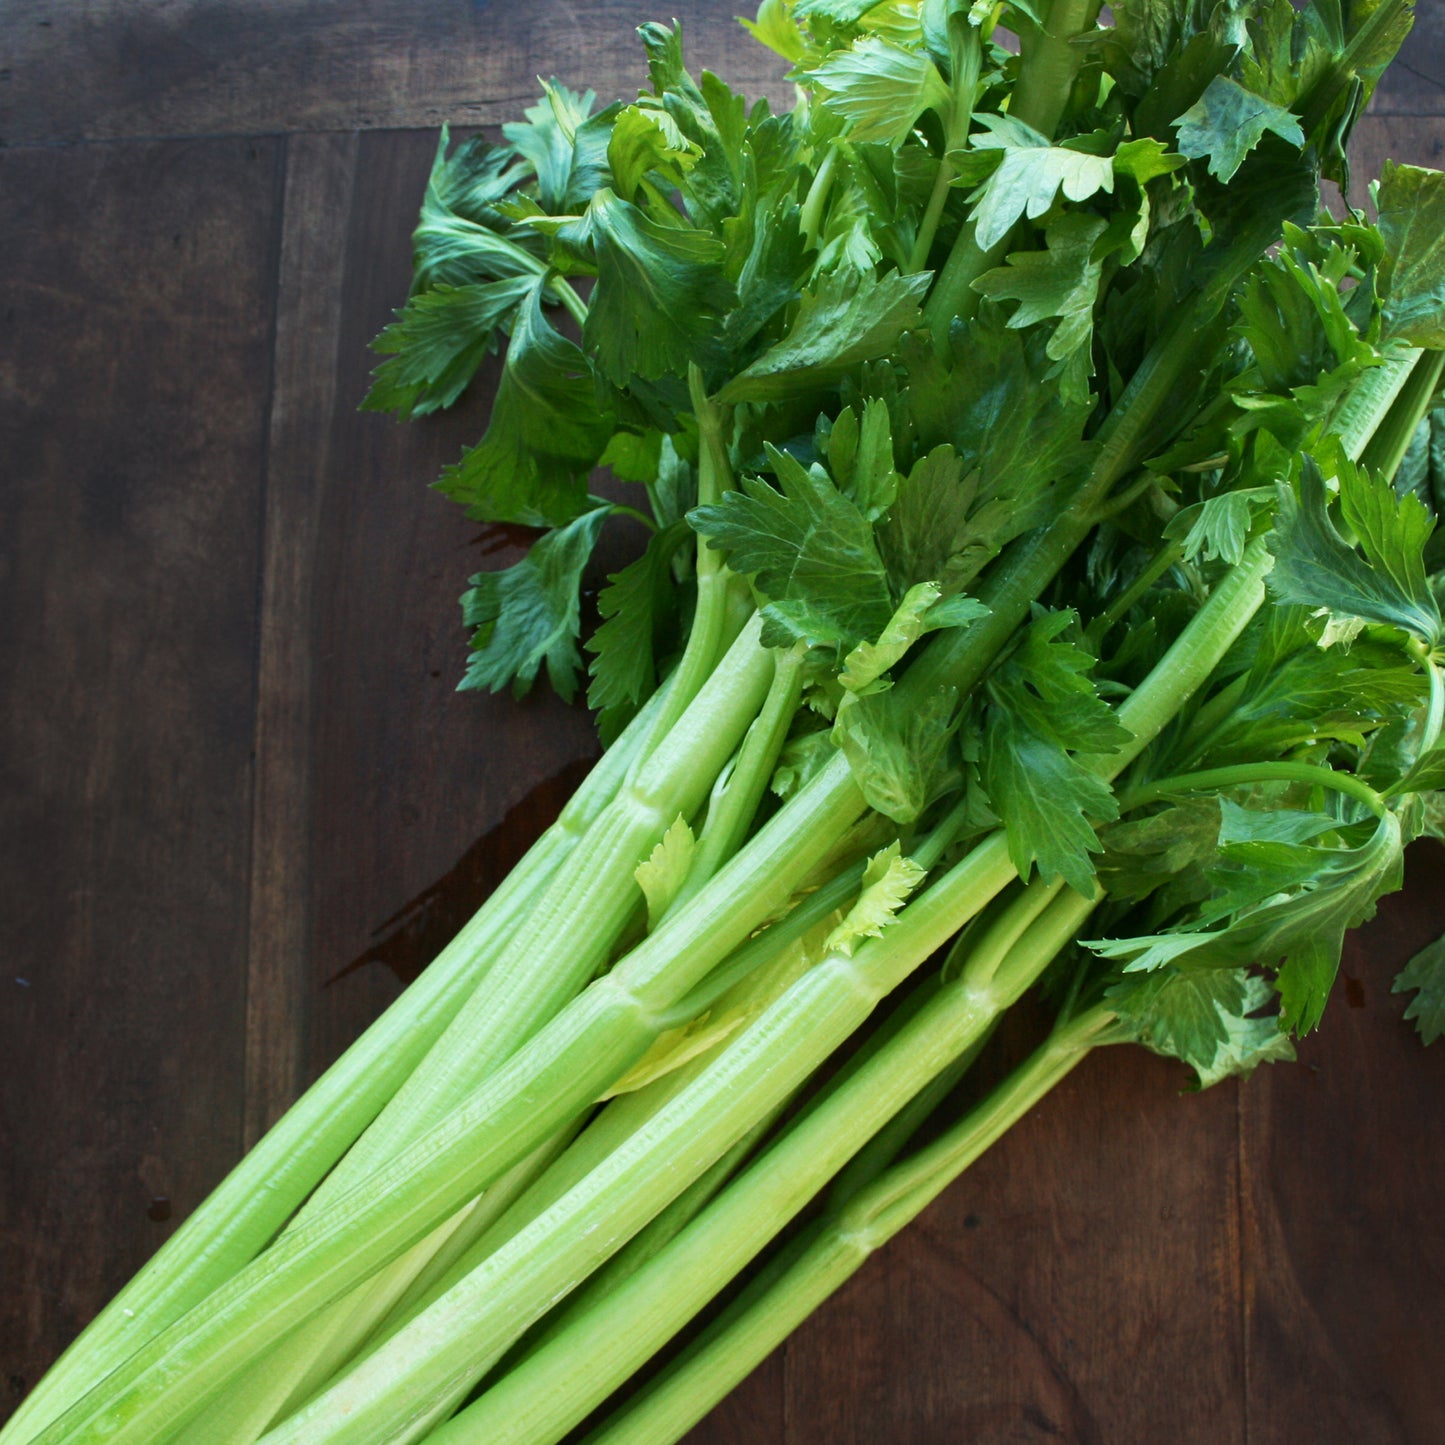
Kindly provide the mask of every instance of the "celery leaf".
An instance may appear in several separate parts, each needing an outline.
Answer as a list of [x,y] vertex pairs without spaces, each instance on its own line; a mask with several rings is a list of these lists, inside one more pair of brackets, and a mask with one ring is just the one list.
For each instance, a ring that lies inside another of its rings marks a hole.
[[470,589],[462,598],[464,621],[474,632],[470,659],[462,688],[497,691],[510,684],[517,695],[527,692],[544,662],[552,688],[567,701],[575,692],[580,664],[577,642],[580,616],[579,590],[582,576],[610,506],[593,509],[538,538],[521,561],[505,569],[472,576]]
[[542,279],[537,279],[530,296],[518,309],[488,429],[481,441],[444,472],[436,486],[480,520],[551,526],[570,520],[587,507],[586,477],[612,436],[613,416],[599,405],[590,366],[579,348],[550,325],[541,311]]
[[727,552],[733,570],[756,578],[758,588],[770,601],[765,613],[764,642],[770,645],[801,636],[815,643],[852,646],[864,638],[875,637],[886,627],[895,607],[869,523],[853,502],[839,491],[821,467],[805,468],[795,458],[768,445],[767,452],[778,476],[781,491],[759,478],[743,477],[740,489],[728,492],[718,503],[693,509],[688,520],[712,545]]
[[706,367],[719,357],[721,318],[737,299],[735,289],[722,272],[723,243],[708,232],[659,223],[606,188],[594,194],[587,211],[587,230],[594,248],[598,277],[583,330],[584,344],[605,375],[620,387],[636,376],[654,380],[670,373],[686,373],[689,361]]
[[786,335],[722,388],[717,397],[722,402],[781,400],[834,384],[862,363],[888,354],[902,333],[922,325],[919,303],[931,280],[930,272],[906,276],[892,272],[880,277],[845,268],[826,274],[804,292],[797,313]]
[[597,724],[604,745],[610,744],[657,685],[659,644],[675,611],[672,561],[678,549],[691,533],[684,522],[678,521],[652,535],[643,554],[610,578],[597,599],[602,622],[584,645],[591,654],[588,705],[598,712]]
[[465,388],[484,359],[498,348],[499,330],[507,324],[518,305],[533,288],[533,277],[523,276],[455,287],[439,284],[410,298],[395,322],[387,326],[372,343],[372,349],[391,358],[378,366],[362,409],[394,412],[402,416],[421,416],[450,406]]
[[1416,991],[1416,996],[1409,1004],[1405,1012],[1405,1019],[1414,1020],[1424,1043],[1428,1045],[1445,1034],[1445,938],[1440,938],[1415,955],[1395,979],[1392,992]]
[[1306,139],[1296,117],[1288,110],[1248,90],[1230,78],[1220,75],[1212,79],[1197,103],[1175,120],[1178,130],[1176,145],[1180,153],[1192,159],[1207,159],[1209,172],[1225,183],[1233,177],[1250,151],[1254,149],[1268,131],[1297,147],[1303,148]]

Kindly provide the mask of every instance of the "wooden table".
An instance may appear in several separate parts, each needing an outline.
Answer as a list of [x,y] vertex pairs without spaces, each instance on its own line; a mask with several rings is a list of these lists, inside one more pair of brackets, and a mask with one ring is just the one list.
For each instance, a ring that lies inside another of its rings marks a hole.
[[[511,560],[510,543],[479,531],[425,485],[481,428],[486,396],[418,427],[358,413],[374,336],[407,289],[409,232],[440,122],[493,125],[531,101],[538,72],[623,95],[643,74],[630,27],[653,13],[641,0],[528,4],[157,0],[9,0],[0,41],[0,256],[4,257],[0,367],[3,835],[0,1398],[6,1410],[290,1100],[390,1000],[547,821],[595,753],[589,719],[540,694],[522,704],[453,692],[464,652],[454,599],[470,570]],[[1183,1098],[1179,1068],[1133,1050],[1095,1057],[775,1356],[693,1438],[699,1442],[1104,1442],[1108,1445],[1377,1445],[1445,1440],[1445,1132],[1445,1045],[1423,1053],[1389,987],[1397,966],[1445,923],[1445,853],[1417,855],[1407,891],[1353,942],[1329,1021],[1294,1066]],[[1445,6],[1433,0],[1357,135],[1363,165],[1385,155],[1438,163],[1445,146]],[[778,71],[714,0],[678,0],[691,57],[751,92],[782,93]]]

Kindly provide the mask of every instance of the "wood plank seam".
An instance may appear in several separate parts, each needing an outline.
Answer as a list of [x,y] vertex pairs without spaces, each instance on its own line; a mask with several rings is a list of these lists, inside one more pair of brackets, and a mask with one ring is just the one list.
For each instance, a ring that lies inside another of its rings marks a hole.
[[342,306],[344,241],[355,171],[357,139],[351,132],[288,137],[281,216],[261,575],[249,941],[247,963],[244,1122],[245,1148],[250,1148],[304,1087],[311,970],[311,850],[314,737],[315,556],[329,463],[330,418],[335,404],[336,347]]

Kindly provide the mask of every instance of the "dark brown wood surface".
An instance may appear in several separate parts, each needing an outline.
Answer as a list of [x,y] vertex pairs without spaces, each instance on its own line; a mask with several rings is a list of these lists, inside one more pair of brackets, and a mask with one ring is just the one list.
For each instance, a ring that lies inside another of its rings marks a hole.
[[[453,692],[464,650],[454,602],[467,574],[511,556],[425,486],[485,417],[486,389],[451,415],[408,428],[356,411],[371,360],[365,346],[407,289],[408,234],[440,122],[496,123],[529,104],[538,72],[624,95],[642,72],[629,27],[654,12],[641,0],[588,4],[282,0],[13,0],[0,11],[0,556],[3,822],[0,826],[0,1416],[284,1106],[396,993],[548,821],[595,753],[588,719],[541,694],[522,703]],[[1167,1062],[1122,1049],[1094,1058],[853,1281],[692,1437],[700,1444],[837,1441],[1425,1445],[1445,1438],[1445,1045],[1422,1051],[1388,985],[1403,958],[1445,926],[1445,852],[1418,854],[1407,889],[1353,943],[1330,1017],[1295,1065],[1191,1097]],[[1445,147],[1445,4],[1426,0],[1417,30],[1357,135],[1362,170],[1388,155],[1438,164]],[[677,0],[691,55],[753,93],[782,93],[778,70],[731,21],[732,5]]]

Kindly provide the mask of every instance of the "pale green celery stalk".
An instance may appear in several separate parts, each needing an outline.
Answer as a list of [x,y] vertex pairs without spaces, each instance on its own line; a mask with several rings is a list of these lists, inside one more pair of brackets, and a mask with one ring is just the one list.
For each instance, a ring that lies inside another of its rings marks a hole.
[[[558,1200],[702,1073],[734,1034],[718,1038],[707,1051],[685,1061],[641,1087],[612,1098],[559,1159],[441,1275],[433,1275],[402,1301],[373,1346],[397,1331]],[[807,923],[801,931],[790,914],[791,927],[767,929],[750,946],[749,966],[739,974],[732,987],[709,1005],[721,1015],[737,1012],[737,1029],[767,1006],[808,967],[808,958],[802,943],[803,933],[828,918],[847,898],[821,913],[811,908],[797,921]],[[856,894],[859,874],[853,871],[850,895]]]
[[817,248],[820,234],[824,209],[833,184],[836,171],[838,149],[837,145],[829,145],[815,173],[801,209],[799,223],[801,233],[809,248]]
[[385,1104],[440,1035],[489,966],[497,943],[509,935],[553,874],[614,796],[660,702],[660,697],[651,702],[596,765],[550,827],[427,970],[285,1114],[66,1351],[0,1430],[0,1440],[20,1443],[41,1430],[132,1353],[201,1300],[261,1251]]
[[[1245,559],[1228,573],[1155,668],[1119,711],[1120,722],[1134,734],[1130,742],[1113,754],[1095,760],[1099,773],[1112,778],[1138,756],[1170,719],[1202,685],[1222,657],[1234,643],[1263,599],[1263,578],[1270,560],[1261,540],[1247,554]],[[1034,917],[1022,903],[1007,909],[974,950],[957,986],[970,1007],[980,1011],[969,1015],[981,1028],[987,1026],[1033,982],[1048,959],[1025,955],[1022,963],[1009,956],[1009,948]],[[868,972],[868,960],[884,949],[903,955],[919,917],[932,904],[937,910],[940,899],[947,899],[954,886],[956,872],[911,903],[883,938],[859,953],[858,972]],[[464,1316],[460,1320],[438,1306],[436,1323],[445,1318],[448,1329],[435,1328],[424,1343],[441,1351],[438,1340],[452,1330],[464,1329],[472,1340],[479,1321],[486,1319],[493,1300],[475,1311],[465,1309],[464,1291],[458,1289],[448,1302]],[[458,1378],[442,1384],[446,1362],[437,1371],[435,1358],[412,1370],[411,1361],[397,1367],[419,1394],[458,1388],[462,1383]],[[530,1258],[506,1261],[521,1275],[529,1265],[541,1272],[558,1264],[552,1257],[560,1249],[559,1240],[537,1239],[534,1248],[542,1263]],[[324,1398],[349,1415],[360,1408],[360,1397],[354,1390],[362,1370],[350,1377],[350,1390],[344,1382]],[[342,1441],[389,1438],[385,1431],[399,1428],[399,1416],[385,1416],[377,1434],[339,1432],[315,1435],[317,1440]],[[807,986],[822,970],[806,977],[779,1005],[779,1013],[802,998],[811,1013],[815,1007],[820,1017],[826,1017],[826,1005],[809,997]],[[907,1075],[914,1059],[924,1057],[918,1050],[890,1056],[904,1061],[897,1066],[906,1077],[901,1085],[909,1096],[933,1073]],[[751,1203],[743,1213],[755,1234],[766,1227],[758,1224],[759,1219],[771,1220],[778,1212],[772,1201],[762,1207]],[[472,1295],[487,1284],[495,1291],[504,1291],[507,1282],[481,1270],[467,1282],[465,1294]],[[585,1273],[587,1265],[576,1260],[579,1254],[585,1260],[597,1243],[595,1233],[573,1242],[574,1257],[563,1262]],[[638,1207],[637,1199],[616,1198],[614,1193],[599,1210],[610,1220],[624,1217],[626,1207]],[[1035,884],[1025,896],[1047,903],[1062,886]],[[786,1066],[784,1049],[773,1047],[761,1071]],[[580,1189],[561,1203],[553,1214],[561,1214],[567,1207],[578,1208],[578,1195],[590,1200],[592,1188]],[[713,1080],[727,1102],[716,1105],[721,1111],[736,1107],[737,1095],[725,1092],[730,1080]],[[800,1187],[799,1205],[837,1167],[836,1162],[826,1173]],[[859,1108],[866,1110],[868,1100],[882,1095],[883,1086],[877,1075],[870,1073],[870,1088]],[[590,1187],[600,1177],[626,1167],[619,1154],[587,1182]],[[1001,835],[995,835],[959,867],[967,867],[988,849],[1002,847]],[[952,933],[964,924],[972,914],[959,910],[951,917]],[[1070,894],[1066,902],[1087,912],[1092,903]],[[1083,918],[1069,913],[1068,931],[1061,936],[1059,947]],[[655,1182],[644,1178],[633,1182],[638,1193],[656,1188]],[[950,1035],[957,1043],[956,1054],[977,1035]],[[847,982],[859,983],[845,975],[836,986],[837,999],[844,997]],[[377,1380],[375,1398],[384,1398],[390,1382]],[[975,913],[987,899],[976,893],[969,901]],[[798,1154],[798,1169],[807,1169],[807,1151]],[[295,1437],[278,1432],[274,1436],[275,1445]],[[543,1278],[555,1288],[559,1282],[543,1272]],[[606,1195],[609,1176],[597,1188]],[[861,1137],[866,1138],[878,1126],[875,1121]],[[719,1277],[714,1288],[720,1288],[729,1275]],[[891,987],[901,975],[895,972],[887,985]],[[832,1124],[830,1134],[838,1134],[841,1125]],[[321,1429],[320,1420],[310,1420],[313,1429]],[[485,1353],[485,1335],[477,1345]],[[785,1025],[776,1028],[782,1039]],[[518,1301],[507,1297],[514,1308]]]
[[842,772],[816,778],[755,836],[709,885],[545,1026],[448,1117],[313,1220],[290,1231],[163,1335],[151,1341],[38,1438],[48,1445],[79,1445],[82,1440],[154,1444],[183,1423],[283,1334],[390,1262],[580,1112],[638,1060],[664,1025],[668,1011],[759,924],[781,913],[796,887],[863,811],[863,801],[844,762]]
[[771,779],[802,694],[807,646],[801,641],[778,656],[773,684],[762,708],[745,737],[737,760],[710,801],[707,814],[686,879],[670,907],[675,908],[698,891],[742,845]]
[[1073,42],[1096,23],[1102,0],[1052,0],[1045,10],[1041,27],[1026,27],[1020,31],[1020,77],[1010,100],[1010,113],[1046,137],[1052,137],[1063,116],[1085,55]]
[[1445,350],[1422,353],[1399,390],[1396,404],[1359,454],[1360,463],[1374,475],[1392,477],[1402,462],[1421,419],[1429,411],[1431,403],[1439,390],[1445,365]]
[[[736,1172],[787,1105],[785,1100],[749,1131],[657,1216],[564,1302],[569,1311],[594,1290],[607,1293],[663,1249],[699,1213]],[[456,1408],[456,1399],[444,1397],[432,1401],[424,1417],[412,1427],[413,1438],[419,1438]],[[515,1348],[524,1353],[536,1345],[525,1335]],[[508,1370],[506,1357],[498,1361],[497,1370]],[[540,1329],[546,1331],[547,1318],[540,1321]]]
[[1165,778],[1131,790],[1120,798],[1121,811],[1130,811],[1146,803],[1185,791],[1204,790],[1212,791],[1267,782],[1295,782],[1335,791],[1361,802],[1378,818],[1382,818],[1387,810],[1385,799],[1360,777],[1325,766],[1284,760],[1247,763],[1191,772]]
[[[575,866],[559,870],[518,919],[478,986],[360,1139],[314,1192],[291,1227],[314,1217],[437,1121],[567,1002],[600,967],[633,914],[639,894],[632,874],[675,817],[697,811],[710,783],[758,712],[770,686],[774,657],[756,641],[761,621],[753,619],[662,738],[657,738],[657,721],[675,709],[663,700],[639,747],[650,749],[589,829]],[[339,1352],[347,1352],[388,1308],[429,1254],[421,1249],[406,1262],[398,1261],[367,1286],[368,1296],[338,1307],[295,1334],[266,1366],[264,1391],[238,1378],[227,1402],[217,1402],[218,1418],[235,1422],[234,1432],[214,1437],[231,1445],[243,1445],[269,1422],[264,1401],[283,1402],[320,1368],[328,1376]],[[686,656],[668,684],[670,697],[690,688]],[[704,646],[709,663],[714,639]]]
[[[559,975],[549,978],[543,958],[535,957],[522,967],[528,983],[513,989],[511,1009],[495,1003],[500,977],[465,1006],[455,1028],[413,1076],[370,1133],[318,1193],[310,1208],[319,1208],[344,1191],[376,1162],[434,1121],[529,1031],[575,993],[625,923],[631,907],[604,918],[594,907],[598,891],[614,890],[624,903],[617,864],[629,872],[647,851],[646,838],[634,857],[632,836],[640,820],[634,815],[630,833],[623,819],[621,840],[588,838],[589,852],[604,855],[604,867],[592,876],[554,885],[552,913],[587,919],[594,933],[593,946]],[[232,1385],[230,1405],[213,1406],[204,1419],[214,1441],[240,1445],[255,1438],[270,1420],[266,1402],[306,1396],[342,1362],[391,1308],[432,1254],[423,1241],[368,1286],[365,1298],[335,1305],[287,1340],[283,1355],[272,1354]],[[684,654],[659,706],[652,709],[621,796],[637,799],[656,785],[656,755],[752,614],[733,605],[741,583],[699,538],[697,565],[698,601]],[[719,410],[707,404],[694,383],[702,442],[699,470],[699,493],[705,500],[719,494],[730,478]],[[540,954],[547,934],[540,919],[511,946],[509,957],[517,959],[529,944]],[[529,996],[530,1007],[518,1009],[515,1000],[539,980],[552,985]],[[490,1026],[483,1050],[478,1033],[484,1016]],[[468,1061],[461,1070],[455,1064],[457,1043]],[[692,812],[696,800],[681,801],[678,811]],[[704,775],[706,759],[697,759],[696,778]],[[445,1248],[448,1235],[438,1232],[436,1248]]]
[[553,1301],[574,1287],[698,1177],[761,1117],[787,1097],[866,1019],[881,999],[1015,876],[1002,836],[994,836],[913,901],[879,939],[865,941],[852,957],[834,952],[807,973],[721,1054],[715,1064],[556,1204],[480,1265],[469,1277],[320,1397],[264,1437],[268,1444],[385,1441],[400,1445],[428,1420],[432,1402],[468,1388]]
[[[557,1164],[446,1274],[431,1273],[424,1288],[414,1289],[366,1347],[369,1353],[417,1315],[576,1184],[673,1097],[687,1087],[738,1034],[735,1029],[707,1051],[633,1093],[613,1099]],[[797,977],[808,958],[801,944],[804,935],[837,915],[856,894],[861,878],[861,866],[849,869],[800,903],[781,921],[754,938],[709,977],[706,1000],[694,990],[694,1005],[678,1009],[679,1021],[690,1021],[705,1009],[725,1015],[739,1008],[755,1015]],[[587,1283],[587,1289],[605,1289],[643,1263],[687,1223],[737,1167],[772,1120],[769,1114]],[[955,839],[965,811],[961,804],[944,817],[918,844],[911,854],[924,869],[932,867]],[[721,974],[734,980],[726,991],[711,987]],[[443,1401],[433,1418],[441,1419],[456,1403]]]
[[312,1213],[328,1205],[442,1117],[555,1014],[603,965],[641,897],[633,873],[678,815],[689,816],[699,808],[717,771],[726,763],[768,694],[774,666],[773,654],[758,645],[759,619],[753,618],[682,714],[588,831],[584,854],[535,899],[494,963],[482,987],[466,1001],[431,1054],[412,1073],[377,1120],[307,1206]]
[[[844,1164],[928,1086],[977,1045],[1001,1012],[1019,996],[1087,917],[1093,902],[1038,881],[1021,891],[978,940],[965,973],[939,989],[867,1063],[764,1154],[660,1256],[543,1349],[523,1362],[429,1439],[440,1445],[463,1445],[483,1441],[535,1445],[558,1440],[620,1385],[752,1260]],[[1051,947],[1022,947],[1021,940],[1034,937],[1043,918]]]
[[457,1258],[479,1234],[486,1231],[570,1144],[577,1130],[573,1125],[562,1130],[370,1280],[285,1336],[275,1347],[255,1362],[174,1437],[175,1445],[237,1445],[258,1439],[272,1422],[307,1400],[358,1348],[415,1285],[417,1278]]
[[[534,1442],[557,1439],[587,1415],[709,1301],[807,1203],[806,1192],[821,1186],[823,1171],[838,1169],[839,1146],[852,1147],[900,1093],[900,1071],[905,1059],[922,1069],[930,1066],[930,1037],[943,1033],[948,1003],[957,1003],[959,990],[930,979],[915,993],[914,1006],[867,1049],[855,1065],[831,1080],[821,1098],[700,1216],[658,1243],[649,1238],[651,1225],[568,1299],[561,1315],[522,1358],[469,1407],[426,1439],[447,1445],[465,1441]],[[888,1165],[971,1065],[993,1025],[969,1033],[957,1055],[885,1121],[838,1172],[834,1195],[850,1194]],[[1025,906],[1030,915],[1041,906],[1038,889]]]
[[[639,750],[636,767],[641,767],[682,716],[733,641],[738,595],[748,596],[746,585],[724,564],[721,554],[699,535],[695,546],[696,602],[683,655],[672,675],[669,696],[654,719],[651,730]],[[699,454],[697,476],[699,505],[715,503],[733,484],[725,432],[731,421],[731,410],[708,399],[698,367],[690,363],[688,377],[690,397],[699,431]]]
[[[1049,1093],[1098,1045],[1110,1041],[1113,1012],[1098,1007],[1057,1028],[1033,1056],[945,1135],[861,1189],[802,1237],[778,1264],[714,1323],[681,1357],[644,1386],[586,1439],[586,1445],[671,1445],[739,1383],[868,1259]],[[429,1438],[439,1445],[457,1445],[469,1436],[441,1431]],[[507,1434],[491,1437],[498,1442],[540,1437]]]

